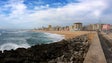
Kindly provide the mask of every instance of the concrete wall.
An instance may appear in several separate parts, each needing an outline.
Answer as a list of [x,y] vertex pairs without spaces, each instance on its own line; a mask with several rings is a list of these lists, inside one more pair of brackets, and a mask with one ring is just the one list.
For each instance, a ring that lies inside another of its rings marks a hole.
[[97,33],[95,33],[95,35],[92,41],[89,49],[87,53],[86,57],[84,61],[84,63],[107,63],[106,60],[105,56],[104,55],[103,49],[102,49],[100,41]]

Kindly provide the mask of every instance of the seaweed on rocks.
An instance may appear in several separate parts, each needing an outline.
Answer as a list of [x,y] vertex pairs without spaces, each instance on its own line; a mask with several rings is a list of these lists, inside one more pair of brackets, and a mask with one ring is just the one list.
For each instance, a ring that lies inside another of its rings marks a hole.
[[19,48],[15,50],[6,51],[8,50],[6,50],[2,53],[0,50],[0,63],[83,63],[85,57],[88,50],[90,44],[89,44],[87,35],[81,35],[83,36],[78,36],[78,37],[66,40],[62,40],[58,42],[48,44],[44,44],[32,46],[31,47],[27,49],[23,48]]

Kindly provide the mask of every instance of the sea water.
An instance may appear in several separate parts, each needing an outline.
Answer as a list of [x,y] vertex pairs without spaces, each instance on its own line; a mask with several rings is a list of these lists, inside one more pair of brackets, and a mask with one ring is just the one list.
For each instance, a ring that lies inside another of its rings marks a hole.
[[0,30],[0,50],[3,50],[1,51],[5,50],[9,50],[14,49],[14,50],[18,48],[28,48],[34,45],[39,44],[45,44],[59,41],[65,38],[64,37],[64,36],[56,34],[47,33],[39,32],[33,32],[26,30],[22,31],[24,30]]

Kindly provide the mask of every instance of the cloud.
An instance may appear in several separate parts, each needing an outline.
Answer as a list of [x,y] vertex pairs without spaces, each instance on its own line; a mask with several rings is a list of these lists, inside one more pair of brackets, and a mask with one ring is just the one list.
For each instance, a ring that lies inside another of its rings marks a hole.
[[19,15],[23,15],[25,13],[26,9],[27,8],[25,4],[23,4],[24,0],[9,0],[8,4],[5,5],[5,6],[10,8],[11,10],[10,17],[17,17],[15,16],[19,17]]
[[61,24],[65,23],[69,23],[71,21],[78,20],[82,19],[82,20],[86,18],[92,18],[96,19],[96,18],[100,17],[103,11],[106,7],[107,4],[103,1],[102,0],[98,1],[97,0],[95,1],[80,1],[80,3],[71,3],[63,7],[59,8],[50,8],[46,10],[36,11],[32,14],[30,14],[30,17],[32,17],[31,19],[32,21],[32,18],[37,20],[33,20],[38,22],[38,20],[43,23],[43,24],[47,22],[49,24],[50,23],[54,23],[52,22],[60,24],[58,23],[62,23]]
[[104,15],[103,13],[106,8],[107,10],[108,5],[108,1],[111,1],[109,0],[90,0],[92,1],[88,0],[79,0],[79,2],[77,3],[70,3],[64,6],[56,8],[50,8],[48,3],[46,6],[35,6],[35,9],[29,10],[28,10],[26,5],[22,2],[24,2],[24,0],[10,0],[5,6],[5,8],[11,8],[11,13],[7,16],[9,17],[5,16],[1,17],[0,18],[4,18],[3,22],[4,21],[10,23],[9,25],[13,28],[14,26],[18,28],[24,28],[22,27],[28,28],[32,28],[36,27],[47,26],[48,24],[59,25],[71,25],[72,23],[80,21],[80,22],[87,23],[96,23],[100,17]]

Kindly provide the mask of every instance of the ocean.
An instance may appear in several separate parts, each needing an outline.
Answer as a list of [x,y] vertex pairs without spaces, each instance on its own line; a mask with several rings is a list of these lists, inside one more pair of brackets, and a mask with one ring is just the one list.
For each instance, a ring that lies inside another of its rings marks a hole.
[[39,44],[46,44],[59,41],[65,38],[64,37],[64,36],[56,34],[47,33],[39,32],[33,32],[26,30],[0,30],[0,49],[1,51],[5,50],[9,50],[14,49],[14,50],[18,48],[28,48],[34,45]]

